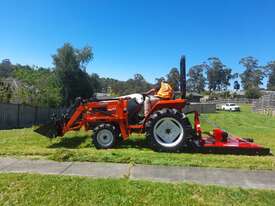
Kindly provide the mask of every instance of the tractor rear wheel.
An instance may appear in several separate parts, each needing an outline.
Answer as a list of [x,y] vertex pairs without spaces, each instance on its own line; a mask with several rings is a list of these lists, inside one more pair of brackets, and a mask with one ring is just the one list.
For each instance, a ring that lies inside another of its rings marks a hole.
[[93,133],[92,140],[93,138],[93,143],[97,149],[106,149],[114,147],[117,143],[118,139],[118,136],[117,131],[115,126],[107,123],[103,123],[94,128]]
[[182,150],[186,147],[188,143],[188,139],[190,136],[192,129],[192,127],[189,121],[184,114],[175,109],[162,109],[152,114],[146,123],[146,135],[148,142],[152,149],[157,151],[172,152],[178,152]]

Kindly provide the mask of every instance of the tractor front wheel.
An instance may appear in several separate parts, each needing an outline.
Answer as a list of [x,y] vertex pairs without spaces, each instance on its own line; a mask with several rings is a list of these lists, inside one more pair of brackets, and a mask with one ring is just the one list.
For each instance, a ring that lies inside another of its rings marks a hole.
[[92,140],[93,138],[93,143],[97,149],[106,149],[114,147],[117,143],[118,137],[117,131],[114,125],[109,124],[105,123],[103,123],[94,128],[93,133]]
[[190,135],[190,131],[193,129],[190,123],[183,113],[179,112],[178,110],[172,109],[163,109],[152,114],[146,124],[146,134],[149,144],[153,149],[157,151],[172,152],[180,152],[183,148],[187,146],[188,139]]

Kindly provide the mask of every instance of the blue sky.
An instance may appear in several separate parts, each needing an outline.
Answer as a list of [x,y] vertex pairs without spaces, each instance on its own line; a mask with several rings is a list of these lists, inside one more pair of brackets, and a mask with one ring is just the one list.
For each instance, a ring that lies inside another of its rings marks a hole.
[[220,57],[222,61],[236,72],[241,72],[243,68],[238,64],[239,58],[250,55],[257,57],[262,65],[275,58],[275,1],[271,0],[192,0],[187,1],[181,0],[103,0],[94,1],[72,0],[24,0],[0,0],[0,59],[9,58],[13,63],[17,63],[52,67],[51,55],[66,42],[70,42],[76,47],[82,47],[88,44],[92,46],[95,58],[88,66],[88,73],[95,72],[102,76],[125,80],[131,77],[136,73],[141,73],[149,81],[153,82],[155,78],[167,74],[169,69],[179,64],[179,58],[181,54],[186,54],[188,67],[205,61],[208,57],[215,56]]

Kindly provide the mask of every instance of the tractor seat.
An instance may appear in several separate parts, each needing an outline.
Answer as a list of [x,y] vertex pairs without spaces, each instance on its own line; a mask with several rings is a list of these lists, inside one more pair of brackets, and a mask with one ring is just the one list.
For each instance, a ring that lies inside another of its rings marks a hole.
[[134,99],[129,99],[128,101],[128,105],[127,109],[128,115],[129,117],[136,114],[141,110],[143,104],[144,103],[140,104],[135,100],[137,99],[132,98]]
[[131,124],[135,124],[139,122],[140,120],[139,113],[143,107],[144,102],[144,98],[142,94],[136,93],[134,94],[133,94],[122,96],[119,98],[123,98],[128,100],[127,113],[128,111],[128,123]]
[[138,117],[138,113],[141,111],[143,104],[144,103],[138,103],[135,98],[131,98],[133,99],[129,99],[128,102],[127,113],[128,111],[128,122],[133,124],[134,123],[138,122],[139,121]]

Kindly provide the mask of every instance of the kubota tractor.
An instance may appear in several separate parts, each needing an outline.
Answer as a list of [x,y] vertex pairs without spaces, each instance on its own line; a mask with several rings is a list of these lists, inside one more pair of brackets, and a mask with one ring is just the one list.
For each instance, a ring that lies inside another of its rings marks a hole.
[[92,137],[95,147],[99,149],[105,149],[114,147],[119,141],[128,139],[131,133],[145,133],[148,143],[153,150],[168,152],[192,151],[201,152],[224,153],[253,154],[265,155],[270,153],[269,149],[253,143],[251,139],[244,139],[237,137],[231,137],[225,132],[218,128],[214,129],[212,134],[207,136],[203,135],[200,126],[199,116],[198,112],[194,111],[194,125],[193,128],[183,110],[188,103],[185,98],[186,92],[186,74],[185,57],[183,56],[180,62],[180,86],[181,94],[180,98],[158,100],[154,105],[151,105],[151,110],[147,116],[140,117],[140,112],[144,103],[138,103],[135,99],[127,98],[116,98],[100,100],[96,99],[89,99],[89,100],[78,98],[76,101],[60,119],[54,118],[52,122],[37,129],[36,132],[49,137],[63,136],[68,131],[78,130],[83,127],[87,130],[92,130]]

